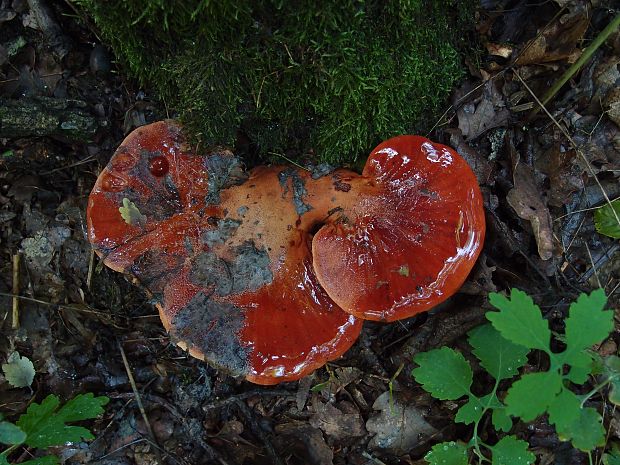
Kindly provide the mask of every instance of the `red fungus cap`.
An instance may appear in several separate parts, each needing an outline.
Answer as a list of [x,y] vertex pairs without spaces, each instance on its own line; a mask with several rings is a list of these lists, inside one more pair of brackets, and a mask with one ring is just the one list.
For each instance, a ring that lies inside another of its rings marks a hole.
[[466,279],[482,248],[485,230],[483,203],[475,175],[462,157],[450,148],[417,136],[399,136],[382,143],[373,150],[360,177],[352,179],[348,197],[341,203],[339,217],[321,228],[314,237],[312,246],[314,268],[320,284],[337,304],[346,311],[360,318],[383,321],[394,321],[428,310],[455,293]]
[[193,355],[229,372],[260,384],[270,384],[297,379],[341,355],[353,344],[361,329],[361,322],[338,307],[316,281],[311,256],[312,228],[326,217],[332,203],[311,205],[308,187],[314,181],[310,174],[283,167],[259,168],[251,172],[248,179],[231,153],[219,151],[201,157],[190,153],[176,124],[166,121],[139,128],[126,138],[98,179],[90,196],[87,214],[89,239],[107,266],[130,275],[154,296],[163,323],[173,339]]

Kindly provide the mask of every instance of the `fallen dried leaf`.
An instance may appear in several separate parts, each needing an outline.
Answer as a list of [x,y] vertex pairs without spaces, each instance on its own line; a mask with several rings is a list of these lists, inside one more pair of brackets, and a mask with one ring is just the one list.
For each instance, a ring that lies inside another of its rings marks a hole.
[[396,455],[402,455],[423,442],[430,436],[436,433],[436,429],[425,420],[421,412],[411,404],[405,402],[401,402],[399,393],[394,393],[392,401],[389,390],[378,397],[373,406],[374,411],[379,409],[380,413],[373,416],[367,421],[366,426],[368,431],[375,434],[369,444],[369,449],[384,449]]
[[326,443],[320,430],[303,423],[297,422],[292,422],[275,426],[275,430],[278,435],[276,439],[280,448],[285,450],[287,454],[295,455],[300,461],[295,463],[304,463],[310,465],[329,465],[333,463],[333,451]]
[[518,153],[510,140],[509,147],[513,164],[513,172],[514,188],[509,191],[506,197],[508,203],[515,211],[519,217],[530,222],[537,243],[539,256],[544,260],[550,259],[553,254],[553,237],[551,216],[534,181],[534,173],[531,167],[521,162]]
[[504,125],[508,120],[510,113],[505,103],[504,98],[497,88],[494,80],[490,80],[485,83],[482,95],[477,104],[473,103],[468,103],[462,106],[457,112],[459,123],[459,128],[466,139],[474,139],[490,129]]
[[551,62],[565,59],[575,55],[577,43],[582,40],[589,24],[589,15],[580,8],[576,8],[568,14],[562,16],[539,32],[536,37],[526,44],[523,51],[515,61],[516,65],[538,64]]
[[316,398],[311,408],[315,412],[310,419],[310,424],[315,427],[320,429],[330,438],[336,441],[342,441],[351,438],[363,436],[366,432],[363,419],[359,413],[344,413],[336,407],[330,402],[324,403]]

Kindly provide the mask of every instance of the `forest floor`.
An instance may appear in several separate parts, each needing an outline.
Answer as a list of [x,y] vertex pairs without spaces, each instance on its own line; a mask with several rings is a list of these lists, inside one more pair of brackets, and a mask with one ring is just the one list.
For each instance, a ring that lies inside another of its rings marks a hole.
[[[454,147],[472,166],[481,186],[486,208],[487,238],[481,258],[461,291],[435,311],[393,324],[366,323],[359,341],[345,356],[299,381],[264,388],[228,377],[185,353],[170,341],[145,293],[120,275],[99,264],[85,236],[85,208],[90,189],[124,136],[136,127],[166,116],[165,108],[127,76],[70,2],[4,0],[0,2],[0,121],[19,121],[15,114],[40,115],[35,125],[0,124],[0,362],[16,351],[33,361],[36,373],[32,387],[14,388],[0,376],[0,413],[11,420],[52,392],[65,400],[85,391],[111,398],[103,416],[89,423],[96,440],[69,444],[52,450],[67,464],[183,464],[424,464],[423,456],[437,441],[469,440],[471,428],[453,423],[459,401],[437,402],[410,377],[413,355],[448,344],[472,359],[465,334],[485,320],[489,293],[519,288],[534,298],[553,330],[561,333],[568,306],[580,293],[601,287],[607,292],[609,308],[620,309],[620,243],[595,231],[592,210],[620,196],[620,34],[616,31],[539,112],[536,97],[541,97],[613,18],[612,2],[482,0],[476,30],[483,52],[479,62],[468,62],[469,75],[450,97],[445,114],[428,137]],[[527,426],[517,426],[512,433],[529,442],[539,464],[588,464],[587,456],[560,440],[544,415]],[[601,398],[591,404],[604,414],[609,441],[620,440],[620,417]],[[597,350],[601,355],[617,354],[619,321],[614,332]],[[13,464],[29,459],[34,451],[20,449],[10,457]],[[541,360],[532,357],[524,370],[536,371]],[[17,324],[13,324],[14,301],[18,301]]]

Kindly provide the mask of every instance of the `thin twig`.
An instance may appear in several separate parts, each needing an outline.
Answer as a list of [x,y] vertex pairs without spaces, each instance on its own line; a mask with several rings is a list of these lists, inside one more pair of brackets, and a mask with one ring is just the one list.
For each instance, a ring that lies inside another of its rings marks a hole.
[[20,256],[19,252],[13,255],[12,260],[13,271],[12,278],[13,279],[12,286],[12,319],[11,326],[14,331],[19,328],[20,321],[19,314],[19,300],[18,296],[20,292],[20,282],[19,278],[20,274]]
[[[0,292],[0,296],[7,297],[13,297],[19,300],[23,300],[32,302],[61,309],[71,310],[83,313],[94,314],[109,317],[111,316],[107,313],[90,309],[85,309],[81,307],[54,303],[30,297],[18,295],[12,293],[8,293]],[[113,325],[117,328],[122,328],[117,325]]]
[[598,287],[602,289],[603,287],[600,280],[597,269],[592,256],[591,252],[587,243],[588,242],[584,242],[592,267],[595,276],[598,284]]
[[90,291],[91,289],[92,280],[94,269],[95,257],[95,253],[94,249],[91,249],[89,259],[88,271],[87,276],[86,285],[88,290]]
[[282,154],[275,152],[268,152],[269,155],[274,155],[282,158],[291,164],[303,170],[310,172],[311,170],[297,163],[291,159]]
[[[546,105],[576,72],[590,59],[593,54],[620,25],[620,12],[607,26],[582,53],[578,60],[574,63],[569,68],[554,84],[544,95],[541,100],[542,105]],[[536,107],[528,116],[527,121],[529,121],[540,111],[541,107]]]
[[150,438],[154,445],[155,445],[154,450],[158,464],[163,464],[160,450],[149,420],[145,410],[130,367],[124,350],[120,341],[118,341],[118,345],[126,372],[135,397],[136,402],[145,424]]

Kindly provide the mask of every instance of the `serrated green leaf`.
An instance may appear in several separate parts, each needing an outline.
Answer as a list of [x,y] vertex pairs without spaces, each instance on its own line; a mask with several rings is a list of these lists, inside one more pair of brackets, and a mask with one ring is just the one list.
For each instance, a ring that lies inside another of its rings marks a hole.
[[607,374],[610,375],[620,376],[620,357],[614,355],[610,355],[604,359],[604,369]]
[[615,449],[603,455],[603,459],[602,460],[604,465],[620,465],[620,450],[619,452],[617,448],[613,448]]
[[18,352],[13,352],[8,358],[7,363],[1,365],[5,378],[12,386],[17,388],[30,386],[32,383],[36,372],[35,371],[33,363],[26,357],[21,357]]
[[504,432],[509,432],[513,426],[511,417],[506,413],[505,407],[502,407],[493,409],[492,418],[492,422],[496,430]]
[[572,391],[563,388],[555,398],[548,408],[549,418],[549,422],[555,425],[557,429],[565,430],[571,427],[569,426],[579,419],[581,407],[581,399],[576,396]]
[[[570,356],[570,369],[566,376],[567,379],[576,384],[581,384],[585,383],[592,372],[593,368],[593,361],[590,353],[584,351],[575,353]],[[565,358],[560,353],[559,359],[564,363]]]
[[616,405],[620,405],[620,357],[613,355],[606,357],[604,364],[604,372],[605,376],[609,379],[610,383],[610,388],[608,396],[609,400]]
[[106,397],[95,397],[90,393],[78,396],[57,411],[60,401],[55,395],[49,395],[39,404],[35,403],[31,404],[26,413],[20,416],[17,424],[27,435],[26,444],[31,447],[45,448],[54,445],[59,445],[69,442],[76,442],[81,440],[94,438],[88,429],[78,426],[69,426],[64,423],[92,418],[103,412],[103,407],[110,400]]
[[547,323],[543,318],[540,309],[527,294],[517,289],[512,289],[510,299],[496,293],[491,293],[489,297],[490,303],[501,311],[497,312],[487,312],[486,317],[501,334],[505,338],[514,343],[532,349],[540,349],[548,352],[551,334]]
[[[609,204],[606,204],[596,209],[594,215],[595,227],[599,233],[616,239],[620,238],[620,225],[617,220],[616,215],[620,218],[620,199],[616,199]],[[616,214],[613,213],[615,209]]]
[[24,442],[26,438],[26,433],[17,426],[10,422],[2,421],[0,424],[0,443],[8,445],[20,444]]
[[451,441],[437,444],[433,446],[431,450],[424,458],[430,465],[468,465],[468,450],[465,445]]
[[613,311],[604,311],[607,300],[603,289],[597,289],[589,295],[585,294],[581,294],[576,301],[571,304],[569,311],[569,315],[566,320],[565,341],[567,347],[565,351],[563,359],[565,363],[572,365],[571,360],[573,354],[579,353],[589,348],[605,339],[613,329]]
[[48,456],[41,457],[23,462],[20,463],[20,465],[56,465],[60,464],[59,458],[56,456],[52,455],[48,455]]
[[5,455],[0,454],[0,465],[9,465],[9,463]]
[[521,345],[515,344],[505,338],[490,324],[486,324],[478,327],[469,332],[469,343],[473,348],[474,355],[479,359],[482,366],[496,379],[505,379],[510,378],[516,375],[519,368],[523,366],[527,361],[527,355],[530,350]]
[[468,424],[472,424],[480,420],[482,416],[484,411],[479,399],[474,396],[470,396],[468,402],[462,405],[457,412],[456,416],[454,421],[460,423]]
[[513,436],[506,436],[491,448],[493,453],[492,458],[492,465],[528,465],[534,463],[536,459],[535,455],[528,450],[529,444],[525,441],[518,439]]
[[72,422],[95,418],[104,412],[103,406],[107,405],[109,398],[104,396],[98,397],[95,398],[93,393],[87,393],[83,394],[79,394],[69,401],[57,412],[57,416],[64,422]]
[[556,396],[562,388],[562,377],[556,372],[538,372],[524,375],[511,386],[505,399],[506,409],[506,413],[511,415],[520,417],[524,421],[531,421],[545,412]]
[[620,380],[616,379],[615,379],[610,382],[610,388],[608,396],[609,401],[615,405],[620,405]]
[[561,440],[570,440],[574,447],[585,452],[590,451],[605,444],[605,430],[602,424],[602,419],[599,413],[593,408],[588,408],[579,409],[579,414],[576,421],[568,426],[564,425],[556,425],[556,430]]
[[472,382],[473,374],[470,366],[461,353],[447,347],[440,348],[417,354],[413,360],[420,366],[412,370],[412,375],[419,384],[434,397],[440,400],[455,400],[469,394],[469,390]]
[[147,220],[146,216],[142,214],[135,204],[127,198],[122,199],[123,206],[119,208],[119,212],[123,220],[128,224],[134,226],[142,226],[146,224]]

